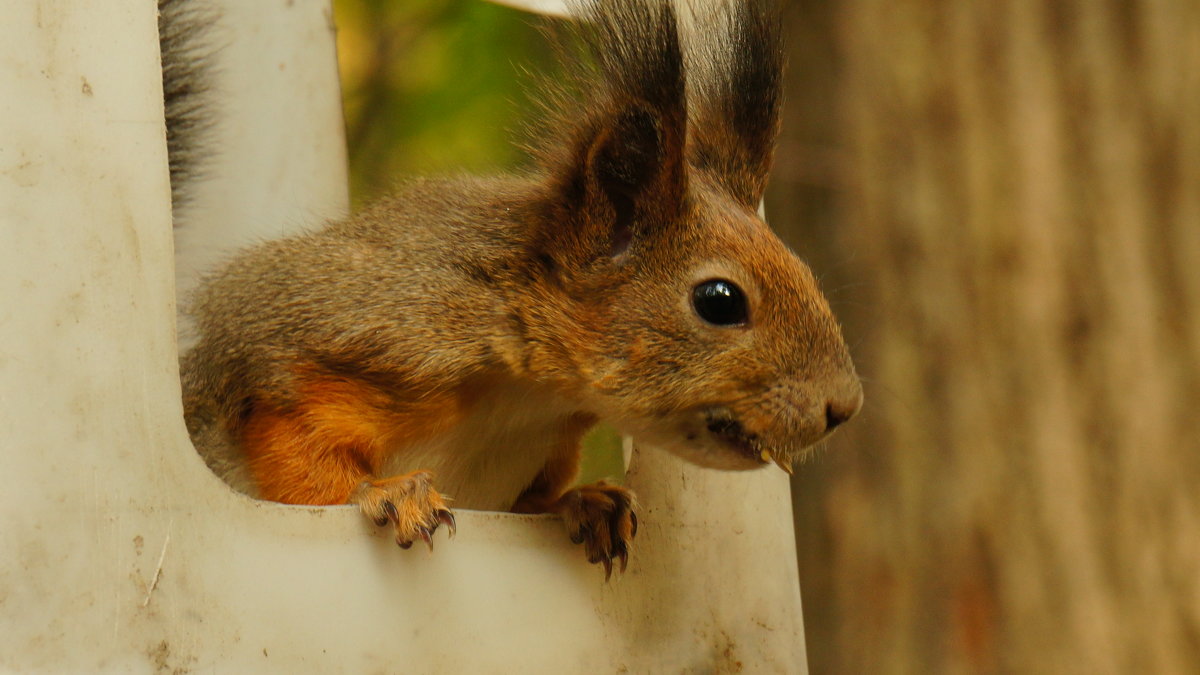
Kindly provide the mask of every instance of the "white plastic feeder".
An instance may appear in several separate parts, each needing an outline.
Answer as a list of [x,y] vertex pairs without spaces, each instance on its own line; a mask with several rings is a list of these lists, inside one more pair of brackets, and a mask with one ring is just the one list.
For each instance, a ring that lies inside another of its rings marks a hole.
[[[306,508],[259,502],[236,494],[208,471],[191,446],[182,422],[175,327],[176,284],[154,4],[145,0],[10,2],[0,23],[0,454],[0,670],[31,672],[411,672],[415,673],[804,672],[806,665],[788,485],[781,472],[724,473],[692,467],[652,448],[635,454],[627,480],[641,498],[640,529],[628,572],[607,585],[554,518],[458,510],[459,535],[451,541],[438,534],[435,553],[400,549],[350,507]],[[345,212],[347,199],[331,14],[326,0],[229,1],[225,21],[236,29],[221,57],[231,139],[189,216],[190,236],[211,226],[213,241],[233,245]],[[204,259],[181,260],[179,286],[188,286]],[[181,242],[189,252],[220,249]]]

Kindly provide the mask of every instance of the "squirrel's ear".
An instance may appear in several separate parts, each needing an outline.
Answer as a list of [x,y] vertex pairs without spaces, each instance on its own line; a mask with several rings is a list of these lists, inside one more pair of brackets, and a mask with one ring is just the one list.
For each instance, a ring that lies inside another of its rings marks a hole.
[[650,109],[639,106],[633,106],[615,116],[610,127],[599,134],[589,150],[587,159],[588,165],[587,170],[597,185],[611,200],[635,200],[645,190],[661,170],[664,157],[663,139],[658,118]]
[[635,104],[618,111],[594,138],[586,152],[583,169],[589,193],[585,199],[590,211],[587,216],[611,234],[613,252],[619,252],[631,239],[634,220],[651,226],[655,222],[668,222],[677,216],[685,188],[685,173],[683,163],[683,130],[668,124],[659,113],[647,105]]
[[689,51],[693,72],[689,80],[693,137],[687,154],[692,165],[710,174],[746,206],[756,208],[762,197],[773,158],[774,146],[779,127],[782,93],[783,49],[779,15],[774,0],[739,0],[719,3],[697,18],[700,39],[691,41]]
[[576,96],[549,91],[551,133],[537,147],[564,210],[552,218],[558,231],[549,237],[594,254],[608,246],[609,252],[618,253],[633,239],[678,217],[686,191],[687,88],[679,33],[673,3],[663,0],[598,0],[574,5],[579,15],[570,44],[583,44],[588,56],[571,73],[566,89]]

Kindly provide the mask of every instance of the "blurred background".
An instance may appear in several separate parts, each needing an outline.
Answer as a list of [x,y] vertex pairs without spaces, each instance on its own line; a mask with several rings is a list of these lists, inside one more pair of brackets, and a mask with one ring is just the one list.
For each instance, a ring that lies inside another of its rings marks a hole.
[[[812,672],[937,672],[1180,673],[1200,670],[1200,127],[1200,4],[1192,0],[793,0],[786,5],[789,64],[785,121],[766,206],[770,222],[813,267],[843,324],[868,392],[865,410],[796,473],[793,488],[809,656]],[[526,74],[550,71],[548,46],[529,15],[475,0],[335,0],[355,202],[361,202],[406,175],[501,170],[523,163],[514,141],[532,110]],[[602,459],[589,473],[612,472]]]

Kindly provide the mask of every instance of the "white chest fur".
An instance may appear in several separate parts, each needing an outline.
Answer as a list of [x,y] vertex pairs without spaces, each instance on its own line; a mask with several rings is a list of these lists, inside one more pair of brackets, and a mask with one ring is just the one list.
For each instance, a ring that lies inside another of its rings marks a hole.
[[560,450],[566,437],[574,407],[561,398],[537,388],[511,383],[495,389],[473,405],[463,422],[436,437],[395,449],[382,475],[389,476],[416,470],[432,471],[435,488],[453,500],[452,507],[482,510],[506,511],[535,477],[553,453]]

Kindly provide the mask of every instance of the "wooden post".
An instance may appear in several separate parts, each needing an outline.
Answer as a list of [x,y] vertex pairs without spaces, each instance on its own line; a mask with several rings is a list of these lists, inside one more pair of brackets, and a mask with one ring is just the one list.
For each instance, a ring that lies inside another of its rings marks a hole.
[[905,0],[843,0],[837,10],[845,163],[840,248],[858,288],[845,292],[861,339],[860,370],[870,380],[866,412],[820,463],[805,468],[799,506],[824,532],[811,536],[808,570],[821,593],[808,618],[834,627],[828,642],[812,643],[816,668],[836,672],[1187,672],[1200,663],[1200,444],[1195,409],[1200,379],[1200,5],[1183,0],[1118,2]]

